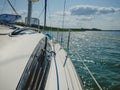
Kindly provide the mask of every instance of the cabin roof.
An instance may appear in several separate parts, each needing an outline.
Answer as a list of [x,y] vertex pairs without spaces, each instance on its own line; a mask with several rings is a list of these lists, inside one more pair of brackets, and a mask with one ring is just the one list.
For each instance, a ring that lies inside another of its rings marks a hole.
[[[15,90],[21,77],[25,67],[32,53],[40,40],[45,37],[44,35],[40,33],[35,33],[31,34],[27,33],[29,34],[18,35],[10,37],[9,35],[0,35],[0,90]],[[0,33],[7,33],[12,31],[8,28],[7,28],[3,27],[5,28],[0,28]],[[6,32],[2,30],[5,29],[6,31]]]

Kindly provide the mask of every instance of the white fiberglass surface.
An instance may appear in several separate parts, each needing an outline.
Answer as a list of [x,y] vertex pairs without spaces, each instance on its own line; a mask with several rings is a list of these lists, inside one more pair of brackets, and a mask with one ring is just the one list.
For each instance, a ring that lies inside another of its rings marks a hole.
[[7,35],[0,35],[0,90],[15,90],[17,86],[22,74],[27,63],[33,51],[38,43],[44,36],[43,34],[35,33],[34,34],[18,35],[17,35],[13,37],[11,37]]

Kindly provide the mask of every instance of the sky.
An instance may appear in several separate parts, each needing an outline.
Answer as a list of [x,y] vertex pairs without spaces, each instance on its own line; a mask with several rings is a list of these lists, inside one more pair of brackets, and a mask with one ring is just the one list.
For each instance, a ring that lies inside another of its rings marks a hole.
[[[64,4],[65,0],[48,0],[47,7],[47,26],[58,27],[63,28],[61,27],[68,28],[96,28],[106,30],[120,30],[120,0],[66,0],[65,8],[64,25],[63,27],[63,18]],[[40,24],[43,25],[44,21],[44,0],[39,0],[39,2],[37,2],[33,3],[32,11],[32,17],[39,18],[40,20]],[[22,15],[23,19],[27,16],[28,2],[28,0],[10,0],[19,14]],[[7,0],[0,0],[0,13],[13,13],[12,9],[10,7],[8,4]]]

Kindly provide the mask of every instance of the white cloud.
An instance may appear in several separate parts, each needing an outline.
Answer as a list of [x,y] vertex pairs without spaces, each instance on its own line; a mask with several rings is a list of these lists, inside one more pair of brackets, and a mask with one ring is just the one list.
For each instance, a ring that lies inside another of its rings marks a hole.
[[76,20],[82,21],[80,20],[85,21],[90,21],[94,19],[94,16],[79,16],[81,17],[77,16],[76,15]]
[[[120,19],[118,19],[119,14],[120,16],[120,8],[106,7],[89,6],[88,5],[84,6],[80,5],[79,5],[72,7],[65,11],[65,18],[64,27],[77,28],[82,28],[80,27],[87,28],[95,28],[93,27],[98,28],[105,29],[112,28],[116,28],[114,27],[120,28],[120,26],[116,24],[119,24],[120,23]],[[63,11],[58,11],[49,16],[49,19],[47,16],[47,25],[48,25],[56,27],[62,27],[63,19]],[[21,10],[17,12],[19,13],[19,14],[25,17],[27,16],[27,11],[25,10]],[[34,17],[35,15],[35,17],[39,16],[39,13],[37,11],[33,11],[33,12],[32,16]],[[40,19],[40,23],[42,24],[44,23],[43,20],[45,18],[41,17]],[[115,19],[116,17],[117,19]]]
[[[65,10],[65,14],[66,18],[70,18],[68,19],[70,20],[74,18],[78,21],[90,21],[96,18],[97,17],[99,16],[97,15],[109,15],[115,13],[120,12],[120,8],[106,7],[91,6],[89,5],[77,5],[75,6],[74,6],[66,11]],[[63,11],[58,11],[51,15],[53,18],[56,17],[60,17],[61,19],[63,15]]]
[[21,15],[27,15],[27,10],[20,10],[17,12]]
[[120,8],[106,7],[101,7],[95,6],[83,5],[85,6],[81,5],[76,5],[78,6],[75,6],[71,8],[70,7],[70,11],[71,15],[79,15],[77,16],[86,15],[88,16],[93,15],[106,14],[111,14],[116,12],[120,12]]
[[63,16],[63,15],[67,16],[71,15],[70,11],[64,11],[66,12],[60,11],[55,12],[53,15],[50,16]]

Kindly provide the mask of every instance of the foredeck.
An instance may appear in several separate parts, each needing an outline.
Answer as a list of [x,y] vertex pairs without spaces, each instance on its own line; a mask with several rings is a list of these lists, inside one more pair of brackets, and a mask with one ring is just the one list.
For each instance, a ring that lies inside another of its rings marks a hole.
[[52,43],[52,48],[54,52],[52,57],[51,66],[48,77],[48,80],[47,81],[45,90],[83,90],[82,84],[80,82],[76,72],[73,65],[71,61],[67,56],[67,54],[64,50],[58,43],[54,43],[53,45]]

